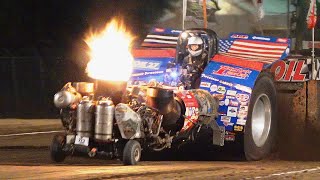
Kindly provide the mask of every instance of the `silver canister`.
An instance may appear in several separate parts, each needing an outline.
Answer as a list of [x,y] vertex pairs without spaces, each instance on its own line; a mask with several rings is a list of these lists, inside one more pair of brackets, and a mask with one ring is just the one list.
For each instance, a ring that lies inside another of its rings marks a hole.
[[77,120],[76,127],[77,135],[81,136],[82,137],[92,137],[93,133],[93,129],[94,117],[93,119],[94,103],[89,98],[85,97],[80,101],[80,102],[77,109]]
[[103,99],[99,100],[96,109],[95,128],[95,139],[97,140],[108,141],[112,139],[113,123],[114,115],[114,111],[115,107],[114,106],[113,101],[107,98],[101,98]]
[[54,95],[54,103],[57,108],[65,108],[73,104],[78,104],[81,99],[81,95],[78,93],[74,91],[74,92],[66,90],[61,90],[63,91],[60,91]]

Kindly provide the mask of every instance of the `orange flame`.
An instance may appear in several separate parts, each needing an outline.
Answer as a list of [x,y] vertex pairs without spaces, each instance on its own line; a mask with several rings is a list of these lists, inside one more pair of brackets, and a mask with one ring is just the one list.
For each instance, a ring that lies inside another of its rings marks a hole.
[[133,57],[130,52],[131,44],[133,40],[133,36],[127,31],[123,23],[115,19],[114,19],[109,23],[107,24],[102,32],[98,33],[94,33],[88,37],[85,41],[90,48],[89,54],[90,60],[87,66],[87,72],[89,76],[95,79],[111,81],[128,81],[131,75],[133,66]]

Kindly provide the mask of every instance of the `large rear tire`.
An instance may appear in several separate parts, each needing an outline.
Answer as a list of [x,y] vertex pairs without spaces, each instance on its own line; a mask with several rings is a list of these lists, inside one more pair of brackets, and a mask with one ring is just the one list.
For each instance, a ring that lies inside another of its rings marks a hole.
[[56,162],[61,162],[66,158],[66,154],[63,150],[63,146],[65,145],[65,140],[66,140],[65,136],[61,135],[55,135],[53,138],[50,148],[50,151],[51,159]]
[[141,157],[141,146],[139,142],[135,140],[129,140],[126,144],[123,151],[123,155],[122,160],[124,165],[135,165],[140,161]]
[[246,123],[244,137],[244,151],[246,159],[250,161],[255,160],[260,160],[270,155],[275,146],[277,129],[276,110],[276,90],[272,79],[270,74],[266,73],[261,73],[256,82],[251,96],[248,113],[248,119]]

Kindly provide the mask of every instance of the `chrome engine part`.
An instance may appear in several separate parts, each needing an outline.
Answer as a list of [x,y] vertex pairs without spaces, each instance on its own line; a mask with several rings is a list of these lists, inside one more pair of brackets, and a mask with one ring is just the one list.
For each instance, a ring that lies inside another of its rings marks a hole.
[[218,110],[219,104],[218,99],[214,98],[210,93],[204,90],[200,89],[193,89],[195,90],[190,90],[194,95],[196,98],[199,105],[199,120],[204,124],[208,124],[218,116]]
[[108,98],[101,98],[98,102],[96,107],[95,128],[95,139],[100,140],[107,141],[112,139],[113,125],[114,112],[115,108],[113,102],[113,101]]
[[94,118],[93,116],[94,104],[88,97],[84,97],[80,102],[77,109],[77,120],[76,127],[77,135],[81,136],[82,137],[92,137],[93,133],[93,128]]
[[132,110],[130,106],[127,104],[119,103],[115,108],[115,115],[116,121],[118,125],[122,138],[127,139],[140,138],[142,137],[141,124],[142,124],[140,115],[136,112]]
[[66,108],[70,106],[75,105],[79,103],[81,99],[82,98],[80,93],[78,93],[74,87],[72,87],[70,82],[66,84],[59,92],[54,95],[54,103],[57,108]]
[[72,86],[76,89],[75,90],[84,96],[88,96],[93,95],[94,91],[94,83],[84,82],[74,82],[73,84],[72,82]]
[[146,136],[152,137],[156,137],[159,135],[161,126],[162,124],[163,115],[159,114],[159,112],[155,109],[145,106],[141,106],[137,111],[143,121],[144,132],[146,133]]
[[174,94],[172,90],[165,89],[156,87],[151,87],[147,89],[147,98],[146,105],[153,108],[158,110],[160,114],[164,115],[163,116],[162,127],[167,131],[176,132],[180,130],[182,126],[183,122],[179,121],[183,120],[182,115],[182,109],[179,103],[174,97]]

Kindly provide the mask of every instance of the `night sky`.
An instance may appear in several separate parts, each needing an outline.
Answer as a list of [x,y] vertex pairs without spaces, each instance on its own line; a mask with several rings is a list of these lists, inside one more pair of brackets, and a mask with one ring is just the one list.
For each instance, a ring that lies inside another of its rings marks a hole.
[[82,38],[84,33],[90,28],[101,28],[111,17],[118,16],[123,16],[125,21],[135,34],[142,34],[145,29],[145,25],[154,23],[161,15],[164,8],[169,8],[169,1],[149,0],[70,0],[66,1],[62,0],[30,0],[26,1],[14,0],[2,0],[0,3],[1,43],[1,47],[14,47],[37,46],[40,41],[53,41],[52,43],[65,47],[65,43],[74,39]]
[[0,65],[1,75],[0,118],[13,117],[27,117],[37,118],[56,117],[57,113],[57,109],[53,106],[53,96],[67,81],[87,81],[88,79],[84,71],[88,59],[85,52],[88,47],[84,42],[84,37],[89,30],[98,30],[104,27],[107,22],[113,17],[122,17],[125,23],[136,37],[137,41],[141,40],[146,34],[148,30],[162,14],[165,8],[171,8],[169,1],[163,0],[47,0],[2,0],[0,3]]

